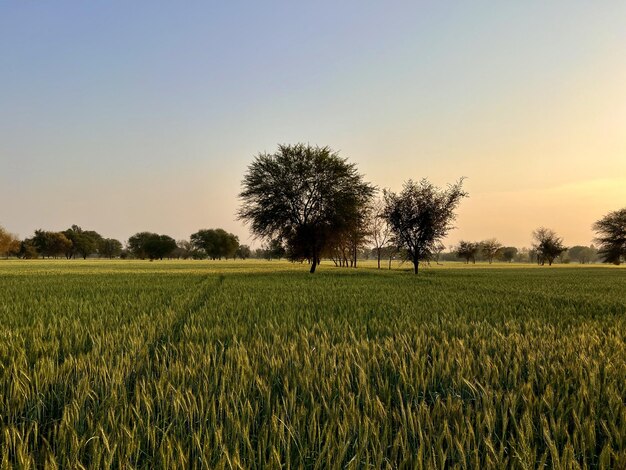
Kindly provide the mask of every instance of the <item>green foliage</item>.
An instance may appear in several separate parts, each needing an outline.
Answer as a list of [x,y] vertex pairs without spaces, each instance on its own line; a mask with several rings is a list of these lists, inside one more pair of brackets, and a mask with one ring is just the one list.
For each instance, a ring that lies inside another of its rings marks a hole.
[[239,218],[249,224],[253,234],[266,240],[279,240],[285,245],[287,256],[294,261],[309,260],[313,273],[323,254],[341,238],[354,231],[364,223],[366,207],[374,193],[374,188],[363,180],[356,167],[327,147],[315,147],[303,144],[290,145],[280,145],[274,154],[259,154],[249,166],[243,181],[240,196],[242,203],[239,213]]
[[600,248],[599,252],[604,262],[611,263],[618,265],[626,258],[626,208],[611,212],[595,223],[593,228],[598,234],[595,241],[600,244]]
[[568,249],[567,252],[569,259],[576,261],[582,264],[587,264],[593,262],[597,259],[598,251],[592,246],[575,246]]
[[137,258],[143,259],[147,258],[151,260],[162,259],[170,254],[177,248],[176,241],[172,238],[166,235],[161,235],[149,232],[139,232],[128,239],[128,247],[131,253]]
[[77,255],[85,259],[92,254],[96,253],[100,244],[103,239],[101,235],[94,231],[87,231],[76,225],[71,225],[73,226],[62,233],[71,241],[71,245],[67,249],[65,254],[68,259],[75,257]]
[[235,257],[238,258],[243,259],[247,259],[251,257],[252,255],[252,251],[248,245],[240,245],[237,249],[235,253]]
[[101,257],[110,258],[114,258],[120,256],[122,252],[123,248],[122,243],[115,239],[108,238],[104,238],[99,241],[98,246],[98,253]]
[[626,464],[626,302],[623,295],[626,269],[605,267],[511,268],[431,268],[418,278],[396,271],[323,269],[313,278],[287,263],[251,261],[214,265],[190,261],[161,263],[82,261],[2,261],[0,271],[0,403],[0,467],[5,468],[474,468],[624,468]]
[[43,257],[55,257],[65,256],[72,248],[72,242],[64,233],[60,232],[47,231],[39,229],[35,231],[32,239],[25,240],[25,246],[32,247]]
[[227,232],[223,229],[219,228],[217,229],[203,229],[191,235],[190,239],[193,246],[196,250],[201,250],[211,259],[234,258],[239,247],[239,240],[237,236]]
[[483,240],[483,241],[479,243],[479,247],[481,252],[486,260],[491,264],[496,257],[499,251],[503,248],[502,244],[494,238]]

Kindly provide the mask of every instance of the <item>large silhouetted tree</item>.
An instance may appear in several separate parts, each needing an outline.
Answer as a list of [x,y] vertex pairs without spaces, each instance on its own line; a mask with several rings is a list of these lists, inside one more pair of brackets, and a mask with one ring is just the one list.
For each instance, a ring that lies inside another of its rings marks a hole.
[[238,214],[239,218],[249,224],[252,232],[258,237],[268,240],[279,240],[284,244],[290,259],[307,259],[311,262],[310,273],[314,272],[320,261],[321,254],[338,237],[346,234],[364,219],[362,215],[375,190],[358,172],[355,165],[350,163],[329,148],[298,144],[294,145],[280,145],[274,154],[260,153],[249,166],[243,180],[240,196],[242,204]]
[[430,259],[436,244],[442,240],[453,227],[452,223],[455,219],[455,211],[461,200],[468,195],[462,188],[463,179],[445,189],[440,189],[425,179],[419,182],[407,181],[404,185],[402,191],[398,194],[388,191],[384,192],[385,206],[385,216],[392,230],[395,245],[406,250],[407,256],[414,266],[414,271],[417,275],[420,260]]
[[626,257],[626,208],[615,211],[609,213],[601,219],[594,223],[593,228],[597,233],[595,240],[599,245],[599,254],[605,262],[611,263],[619,265]]

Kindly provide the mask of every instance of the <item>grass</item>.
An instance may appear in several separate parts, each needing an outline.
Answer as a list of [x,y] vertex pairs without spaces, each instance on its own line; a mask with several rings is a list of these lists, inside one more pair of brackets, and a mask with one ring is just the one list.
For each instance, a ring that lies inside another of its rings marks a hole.
[[277,262],[0,261],[0,468],[550,468],[626,468],[626,269],[603,267],[439,266],[425,269],[416,277],[404,270],[341,269],[324,266],[312,277],[303,266]]

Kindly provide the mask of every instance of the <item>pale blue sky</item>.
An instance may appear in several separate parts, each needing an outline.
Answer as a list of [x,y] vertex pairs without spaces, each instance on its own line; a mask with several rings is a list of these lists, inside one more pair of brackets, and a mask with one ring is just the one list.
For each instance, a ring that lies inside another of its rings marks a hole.
[[442,185],[465,175],[471,196],[461,207],[458,228],[449,239],[498,237],[506,244],[528,245],[531,230],[545,224],[565,236],[567,244],[590,243],[590,224],[607,211],[626,206],[626,2],[556,2],[140,2],[0,1],[0,201],[0,224],[26,237],[36,228],[63,229],[74,223],[123,240],[136,231],[151,230],[183,238],[199,228],[220,226],[239,234],[243,242],[250,242],[246,229],[234,219],[240,181],[247,164],[259,151],[272,151],[278,143],[308,142],[333,147],[355,162],[376,186],[399,189],[404,179],[427,177]]

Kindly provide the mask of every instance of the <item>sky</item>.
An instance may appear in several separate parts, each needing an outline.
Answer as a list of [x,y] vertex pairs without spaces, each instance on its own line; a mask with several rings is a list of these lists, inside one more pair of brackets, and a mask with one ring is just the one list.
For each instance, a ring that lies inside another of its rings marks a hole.
[[593,241],[592,223],[608,212],[626,206],[626,2],[553,1],[499,2],[474,1],[390,2],[370,1],[268,2],[62,1],[0,0],[0,225],[25,238],[36,229],[61,230],[75,224],[124,241],[138,231],[154,231],[182,239],[201,228],[222,227],[237,234],[242,242],[259,246],[236,216],[241,181],[248,165],[259,152],[273,152],[279,143],[304,142],[331,147],[356,164],[367,180],[382,189],[400,190],[404,180],[427,178],[442,187],[464,175],[469,196],[459,208],[456,227],[445,243],[496,237],[505,245],[530,246],[532,230],[542,225],[553,229],[571,246]]

